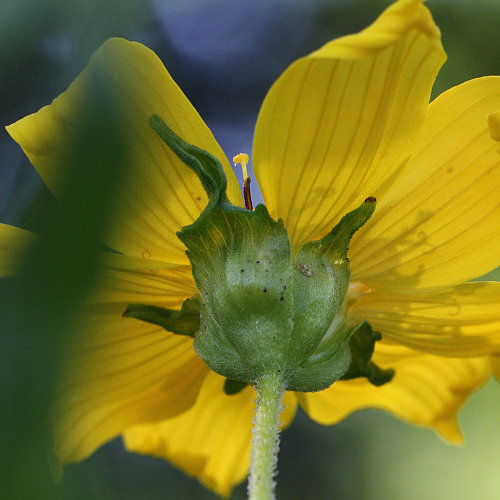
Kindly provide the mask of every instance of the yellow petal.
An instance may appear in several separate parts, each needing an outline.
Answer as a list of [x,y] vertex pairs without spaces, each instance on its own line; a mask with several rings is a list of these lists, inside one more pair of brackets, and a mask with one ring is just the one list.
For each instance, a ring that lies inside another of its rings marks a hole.
[[491,138],[500,143],[500,110],[498,110],[493,113],[491,113],[488,117],[488,122]]
[[21,260],[28,255],[30,247],[34,240],[35,235],[25,230],[4,224],[0,224],[0,277],[5,277],[14,275]]
[[473,391],[487,381],[491,373],[488,357],[467,359],[445,358],[428,354],[423,354],[404,347],[378,343],[374,361],[382,367],[395,369],[395,375],[392,381],[380,387],[376,387],[363,379],[335,382],[330,388],[318,393],[304,393],[299,396],[299,401],[303,409],[315,420],[324,424],[335,424],[354,411],[367,408],[380,408],[414,424],[432,427],[445,439],[452,442],[462,442],[462,436],[456,419],[458,411]]
[[65,173],[55,170],[55,166],[60,165],[66,145],[71,143],[72,134],[78,133],[78,110],[89,99],[88,88],[91,74],[98,73],[109,89],[118,107],[120,125],[126,129],[129,164],[125,166],[126,175],[119,195],[120,203],[106,244],[123,253],[136,256],[146,253],[153,258],[178,263],[187,263],[184,248],[174,233],[194,221],[206,205],[207,198],[196,175],[167,148],[148,124],[149,117],[156,112],[183,139],[211,153],[221,160],[228,177],[228,196],[236,203],[241,203],[241,195],[236,179],[226,158],[207,127],[154,53],[141,44],[120,39],[112,39],[105,42],[92,58],[88,66],[68,89],[50,105],[8,127],[8,132],[22,147],[50,189],[57,193]]
[[424,118],[432,85],[438,70],[445,58],[440,42],[439,31],[421,0],[401,0],[387,9],[374,24],[360,33],[332,41],[317,51],[291,65],[272,87],[265,100],[258,119],[254,145],[254,170],[266,204],[273,217],[282,217],[295,245],[318,236],[331,229],[340,217],[360,204],[366,197],[382,195],[404,161],[410,156],[413,144]]
[[410,293],[435,289],[462,283],[486,273],[498,265],[500,252],[500,235],[498,223],[500,219],[500,156],[496,151],[498,144],[491,138],[487,121],[488,114],[500,107],[500,77],[486,77],[467,82],[446,92],[430,104],[422,133],[418,140],[416,151],[390,190],[378,200],[377,209],[367,225],[356,234],[351,244],[350,255],[353,279],[363,281],[379,289]]
[[178,265],[148,259],[108,253],[103,253],[100,257],[96,283],[89,296],[85,298],[85,303],[106,303],[117,302],[154,304],[165,307],[178,307],[184,299],[195,296],[198,292],[193,279],[190,266]]
[[59,459],[64,463],[82,460],[100,446],[133,425],[167,418],[181,413],[194,403],[202,381],[208,369],[193,351],[191,338],[171,334],[156,326],[121,316],[127,303],[102,304],[80,307],[75,323],[79,325],[72,334],[80,339],[65,352],[64,363],[54,411],[55,447]]
[[[228,396],[223,393],[224,378],[211,371],[205,380],[195,405],[185,413],[157,424],[137,426],[125,432],[124,437],[127,448],[135,452],[165,458],[179,467],[189,474],[199,478],[205,486],[224,496],[228,496],[234,486],[243,480],[247,474],[249,466],[251,443],[251,427],[255,409],[255,391],[248,387],[236,395]],[[286,393],[284,400],[285,409],[282,415],[282,421],[286,426],[292,419],[296,409],[296,396],[292,393]]]
[[121,316],[128,304],[133,302],[148,303],[179,309],[184,299],[195,294],[196,290],[189,266],[177,266],[149,259],[106,253],[101,256],[95,287],[83,303],[76,308],[71,325],[73,330],[64,355],[54,412],[55,438],[56,452],[62,463],[80,460],[91,454],[95,449],[133,425],[167,418],[183,412],[193,404],[208,369],[192,350],[192,339],[172,334],[156,326]]
[[432,294],[420,294],[413,297],[376,291],[362,295],[351,309],[356,317],[369,321],[375,330],[381,332],[384,338],[421,351],[452,357],[467,357],[488,355],[500,351],[500,282],[473,282]]
[[[72,319],[71,343],[65,352],[53,413],[55,433],[55,452],[62,463],[80,460],[88,456],[97,448],[129,427],[140,423],[163,419],[185,411],[195,400],[204,377],[209,370],[193,351],[191,339],[171,334],[158,327],[129,318],[120,317],[130,302],[143,302],[178,308],[184,299],[195,294],[196,290],[189,266],[178,266],[143,258],[138,258],[106,253],[101,256],[96,287],[83,305],[77,308]],[[23,257],[36,236],[22,229],[0,224],[0,276],[7,276],[14,273],[19,259]]]
[[[135,302],[153,304],[165,307],[178,307],[184,299],[198,294],[189,265],[177,265],[143,257],[139,258],[104,252],[98,258],[99,268],[96,274],[96,282],[89,295],[83,302],[88,303],[100,303],[123,302],[127,304]],[[23,229],[0,223],[0,277],[11,276],[15,274],[18,263],[28,254],[30,247],[39,236]]]

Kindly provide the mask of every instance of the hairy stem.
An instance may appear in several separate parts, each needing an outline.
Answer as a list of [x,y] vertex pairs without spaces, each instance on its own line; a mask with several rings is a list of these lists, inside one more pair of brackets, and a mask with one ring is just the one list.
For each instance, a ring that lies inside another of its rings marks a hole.
[[277,458],[279,447],[279,427],[282,408],[282,401],[284,393],[284,380],[279,372],[266,374],[259,379],[256,388],[258,394],[256,412],[253,429],[251,461],[249,477],[248,490],[250,500],[273,500],[275,496],[275,482],[274,478],[277,472]]

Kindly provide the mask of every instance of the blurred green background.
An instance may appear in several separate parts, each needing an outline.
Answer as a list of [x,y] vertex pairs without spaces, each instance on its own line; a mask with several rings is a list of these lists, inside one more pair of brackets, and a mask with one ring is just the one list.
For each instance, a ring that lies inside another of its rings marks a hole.
[[[98,46],[109,36],[122,36],[142,42],[154,49],[213,131],[229,158],[243,150],[250,153],[253,129],[260,104],[268,88],[289,63],[335,37],[364,28],[391,2],[379,0],[332,0],[328,1],[284,0],[120,0],[45,1],[21,0],[0,3],[0,59],[1,121],[4,126],[48,103],[69,85]],[[64,217],[23,154],[2,129],[0,133],[0,221],[52,235],[41,247],[33,248],[18,283],[8,278],[0,281],[0,319],[2,342],[0,357],[2,421],[0,425],[2,498],[121,499],[205,499],[216,498],[196,482],[163,461],[124,452],[120,439],[108,444],[83,463],[67,467],[62,484],[53,488],[40,451],[49,437],[40,425],[45,412],[68,316],[63,306],[92,284],[93,257],[110,208],[115,171],[126,146],[115,137],[116,155],[111,163],[104,154],[97,188],[93,170],[85,177],[74,178],[69,209]],[[283,433],[279,463],[278,498],[295,499],[497,499],[500,494],[500,434],[497,423],[500,412],[500,390],[493,380],[473,396],[460,415],[466,441],[464,448],[447,445],[430,430],[412,427],[380,411],[362,411],[333,427],[321,427],[299,413],[290,429]],[[431,0],[427,3],[443,33],[443,42],[449,57],[436,82],[434,95],[468,79],[489,74],[500,74],[498,43],[500,4],[497,0]],[[95,107],[85,117],[90,122],[104,120]],[[231,495],[234,500],[247,497],[244,484]],[[73,165],[75,173],[85,160],[84,154]],[[75,252],[82,257],[78,269],[74,268]],[[498,270],[488,277],[499,280]]]

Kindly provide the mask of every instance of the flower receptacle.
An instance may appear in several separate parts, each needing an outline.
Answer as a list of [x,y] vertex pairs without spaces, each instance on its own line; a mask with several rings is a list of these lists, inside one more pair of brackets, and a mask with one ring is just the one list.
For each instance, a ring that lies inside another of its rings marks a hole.
[[[262,378],[271,373],[279,373],[288,391],[316,391],[325,389],[349,371],[351,364],[350,340],[357,327],[348,322],[346,294],[349,283],[348,245],[354,232],[367,222],[375,208],[375,198],[368,198],[356,209],[349,213],[322,239],[309,242],[294,251],[282,221],[272,219],[264,205],[258,205],[254,211],[233,205],[227,200],[225,175],[219,161],[208,153],[183,142],[157,117],[152,117],[150,124],[183,162],[197,173],[209,197],[208,205],[196,221],[179,232],[178,237],[185,244],[200,298],[187,304],[178,314],[131,305],[127,315],[158,324],[175,333],[192,334],[196,312],[193,308],[199,308],[199,328],[194,334],[194,349],[212,370],[227,378],[226,393],[235,394],[247,384],[256,386]],[[353,376],[364,376],[365,365],[357,358]]]

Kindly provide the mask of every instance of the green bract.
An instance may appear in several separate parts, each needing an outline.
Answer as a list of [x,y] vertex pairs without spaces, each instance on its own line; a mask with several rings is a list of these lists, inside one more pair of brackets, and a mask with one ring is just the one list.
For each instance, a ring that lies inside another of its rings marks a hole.
[[121,316],[125,317],[133,317],[159,326],[173,333],[187,336],[194,337],[200,326],[200,306],[198,298],[192,298],[184,301],[180,311],[168,309],[152,305],[142,304],[130,304]]
[[[345,374],[348,378],[366,376],[375,383],[385,383],[393,374],[379,371],[370,361],[374,343],[378,338],[365,323],[357,327],[347,322],[345,297],[349,283],[348,245],[352,236],[371,216],[375,208],[375,198],[369,198],[358,208],[344,216],[331,232],[320,240],[306,243],[294,254],[289,238],[281,220],[273,221],[264,205],[258,205],[254,212],[231,204],[226,197],[226,178],[219,161],[210,154],[184,142],[170,130],[158,116],[152,116],[149,123],[182,161],[197,173],[209,197],[208,205],[196,221],[179,232],[178,236],[185,245],[200,298],[184,304],[181,311],[170,311],[148,305],[130,305],[125,314],[160,325],[175,333],[194,335],[194,349],[211,369],[228,378],[225,389],[228,394],[235,394],[247,384],[255,385],[264,374],[280,372],[287,389],[297,391],[318,391],[326,388]],[[356,352],[353,359],[348,345],[356,329],[358,333],[350,348]]]

